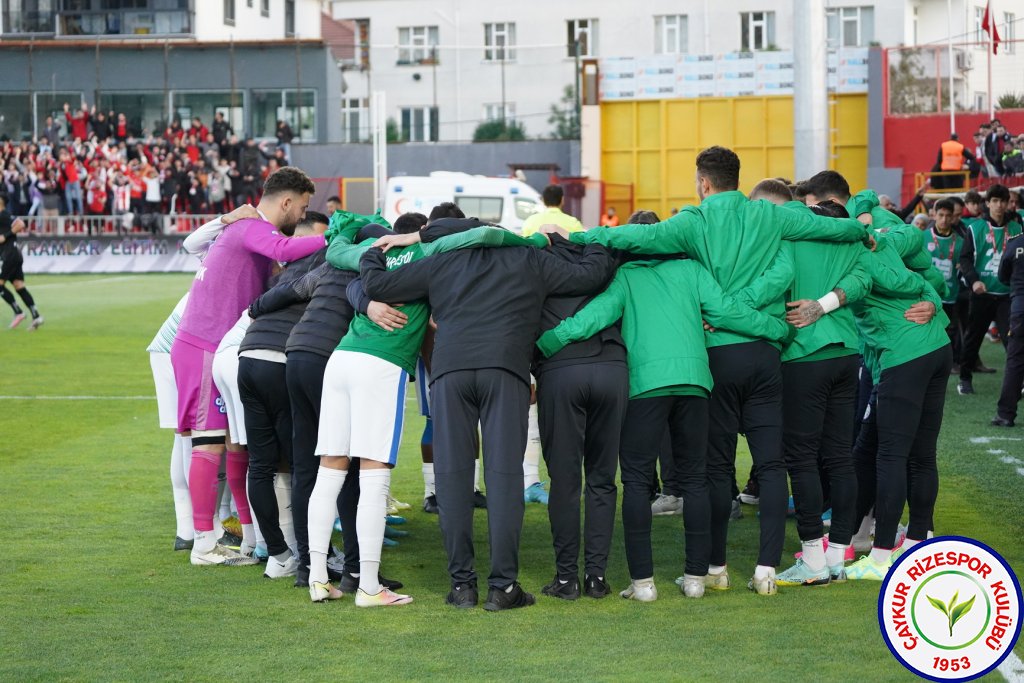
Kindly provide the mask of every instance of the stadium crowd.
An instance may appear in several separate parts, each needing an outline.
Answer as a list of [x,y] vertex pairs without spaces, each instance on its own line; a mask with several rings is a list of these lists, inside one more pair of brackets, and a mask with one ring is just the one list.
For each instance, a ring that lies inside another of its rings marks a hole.
[[240,138],[220,111],[208,125],[197,116],[183,123],[177,116],[164,131],[153,133],[132,128],[124,113],[98,111],[84,103],[75,111],[65,102],[63,117],[48,116],[37,138],[0,141],[0,192],[8,196],[8,208],[14,216],[127,216],[133,226],[155,230],[157,223],[151,217],[167,213],[204,214],[224,213],[241,204],[258,202],[263,182],[275,170],[288,164],[293,133],[285,121],[277,121],[277,144],[257,143],[252,137]]
[[[294,577],[316,603],[353,593],[358,607],[401,605],[413,601],[380,572],[381,549],[402,505],[390,497],[390,478],[402,439],[406,382],[414,377],[426,427],[421,442],[425,512],[438,513],[451,587],[446,603],[467,609],[479,604],[471,526],[474,507],[487,506],[491,566],[484,609],[493,611],[530,606],[536,599],[518,583],[518,551],[525,502],[547,502],[556,570],[543,595],[570,600],[611,594],[606,572],[615,521],[617,471],[623,488],[621,519],[630,582],[618,595],[643,602],[657,600],[651,544],[652,514],[683,515],[685,571],[675,582],[688,599],[731,587],[726,554],[729,521],[741,501],[759,504],[760,541],[750,591],[771,596],[782,586],[813,586],[848,580],[882,580],[898,555],[932,535],[939,482],[936,453],[950,371],[958,363],[961,393],[968,393],[984,329],[995,319],[1010,355],[995,425],[1013,425],[1024,379],[1018,331],[1024,320],[1024,269],[1015,266],[1024,241],[1005,186],[992,185],[975,219],[957,201],[939,201],[926,231],[905,224],[868,189],[854,195],[842,175],[825,170],[802,182],[765,178],[746,196],[737,191],[741,161],[731,150],[713,146],[696,157],[697,206],[687,206],[667,220],[639,211],[622,226],[587,229],[559,214],[560,192],[545,189],[546,209],[524,237],[466,216],[452,203],[439,204],[429,215],[404,214],[390,227],[383,218],[336,211],[329,217],[305,211],[315,187],[300,170],[287,166],[268,176],[258,206],[243,206],[204,225],[184,246],[203,260],[196,279],[149,347],[162,426],[176,431],[170,466],[177,524],[174,550],[189,551],[191,564],[239,566],[265,561],[268,578]],[[780,573],[789,488],[802,552]],[[751,481],[741,494],[736,484],[736,443],[742,432],[754,459]],[[552,482],[545,496],[535,474],[534,430]],[[962,331],[950,322],[965,289],[968,312]],[[329,542],[337,524],[345,540],[340,553]],[[478,490],[482,468],[487,498]]]

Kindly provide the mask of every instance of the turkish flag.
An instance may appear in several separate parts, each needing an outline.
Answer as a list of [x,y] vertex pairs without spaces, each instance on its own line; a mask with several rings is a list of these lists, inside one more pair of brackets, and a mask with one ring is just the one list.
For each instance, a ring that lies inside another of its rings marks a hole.
[[993,51],[993,55],[998,53],[998,47],[1001,40],[995,23],[991,18],[990,9],[990,2],[987,2],[981,25],[983,31],[990,33]]

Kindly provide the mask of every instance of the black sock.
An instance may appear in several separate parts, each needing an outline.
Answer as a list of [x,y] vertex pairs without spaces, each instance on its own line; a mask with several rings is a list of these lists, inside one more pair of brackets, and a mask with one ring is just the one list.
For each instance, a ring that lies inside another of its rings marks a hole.
[[35,306],[34,299],[28,290],[24,287],[16,290],[22,300],[30,311],[33,319],[39,318],[39,314]]
[[11,306],[16,316],[22,312],[15,299],[12,293],[7,289],[5,285],[0,285],[0,297]]

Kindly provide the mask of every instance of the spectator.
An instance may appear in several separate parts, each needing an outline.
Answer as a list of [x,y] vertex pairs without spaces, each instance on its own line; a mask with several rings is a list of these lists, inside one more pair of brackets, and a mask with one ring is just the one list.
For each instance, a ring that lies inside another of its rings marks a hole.
[[234,132],[232,128],[225,118],[223,113],[219,111],[215,114],[211,132],[214,140],[220,148],[221,157],[225,156],[224,146],[229,142],[229,138]]
[[982,213],[984,201],[981,195],[974,191],[967,191],[964,196],[964,200],[966,212],[965,215],[969,218],[979,217]]
[[985,139],[984,144],[984,153],[988,171],[989,177],[1000,177],[1005,174],[1002,165],[1002,156],[1007,141],[1011,139],[1006,130],[998,119],[993,119],[991,123],[991,131]]
[[[90,111],[87,104],[83,101],[81,105],[81,109],[72,114],[68,102],[63,105],[66,119],[71,128],[71,136],[76,140],[85,140],[88,136],[88,127],[91,116]],[[95,113],[95,105],[91,110]]]
[[607,227],[615,227],[619,225],[619,219],[614,208],[615,207],[608,206],[605,213],[600,220],[600,225]]
[[209,133],[209,131],[206,126],[202,124],[200,116],[195,116],[192,120],[189,134],[194,136],[197,141],[204,141]]
[[333,215],[334,212],[342,209],[342,204],[341,199],[337,195],[333,195],[326,200],[326,205],[327,215],[329,216]]
[[116,124],[114,128],[114,134],[115,138],[118,142],[123,143],[127,140],[129,133],[127,118],[124,113],[119,113],[117,116]]
[[923,230],[927,227],[929,222],[929,218],[927,214],[923,213],[918,213],[912,218],[911,224],[921,230]]
[[[963,171],[966,164],[969,170],[973,158],[971,154],[959,140],[957,133],[953,132],[948,140],[941,143],[933,171],[952,174]],[[964,175],[938,175],[932,177],[932,186],[937,189],[948,189],[961,188],[966,184]]]
[[60,179],[64,189],[66,210],[70,214],[80,215],[84,212],[80,171],[78,159],[65,150],[60,153]]
[[283,165],[289,164],[291,159],[291,145],[294,135],[288,123],[283,120],[278,120],[276,127],[276,136],[278,144],[278,148],[282,151],[285,163]]
[[53,116],[47,116],[41,134],[41,138],[45,138],[51,142],[58,142],[63,136],[62,128],[60,124],[54,120]]
[[1001,158],[1004,174],[1008,176],[1024,174],[1024,156],[1021,151],[1017,146],[1014,138],[1010,137],[1005,142],[1005,150]]
[[95,118],[93,119],[91,124],[92,132],[96,139],[102,142],[108,140],[113,134],[111,123],[104,112],[100,111],[95,114]]

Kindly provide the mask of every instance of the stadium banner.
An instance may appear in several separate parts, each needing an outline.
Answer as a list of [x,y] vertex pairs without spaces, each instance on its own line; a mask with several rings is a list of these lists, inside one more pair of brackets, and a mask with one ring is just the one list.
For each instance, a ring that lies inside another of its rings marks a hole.
[[184,251],[182,244],[184,236],[158,235],[119,236],[52,236],[30,235],[19,237],[18,243],[24,258],[24,270],[27,274],[50,273],[133,273],[156,272],[195,272],[200,264],[198,259]]

